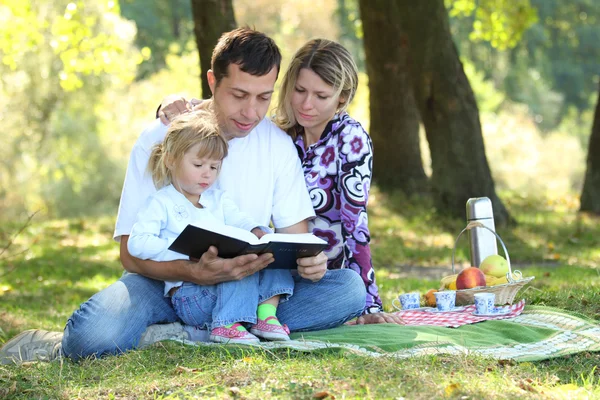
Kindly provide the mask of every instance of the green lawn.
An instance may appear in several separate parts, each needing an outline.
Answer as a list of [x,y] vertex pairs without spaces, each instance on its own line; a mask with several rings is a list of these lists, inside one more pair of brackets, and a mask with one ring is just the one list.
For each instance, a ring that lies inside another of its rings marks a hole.
[[[274,351],[233,348],[196,348],[173,343],[160,343],[151,348],[119,356],[81,362],[33,363],[21,366],[0,366],[0,398],[261,398],[471,398],[600,398],[599,378],[600,353],[587,353],[535,363],[502,362],[470,356],[431,356],[398,361],[390,357],[368,358],[337,350],[309,353],[281,350]],[[113,217],[99,219],[33,221],[0,257],[0,344],[24,329],[39,327],[51,330],[62,330],[68,317],[81,302],[119,277],[122,270],[118,261],[118,246],[112,242]],[[519,294],[529,303],[552,306],[577,311],[600,321],[600,219],[576,214],[576,203],[571,198],[549,201],[508,195],[504,198],[518,225],[498,230],[509,250],[512,262],[526,275],[537,276],[529,288]],[[386,309],[391,311],[391,300],[399,293],[410,290],[425,291],[439,286],[439,279],[447,270],[455,237],[464,226],[464,222],[437,216],[427,202],[407,200],[401,196],[386,196],[374,190],[370,207],[370,223],[377,278]],[[0,248],[6,247],[23,223],[15,222],[0,227]],[[468,244],[466,238],[457,250],[459,265],[468,261]],[[413,268],[410,276],[405,276],[409,266],[438,268]]]

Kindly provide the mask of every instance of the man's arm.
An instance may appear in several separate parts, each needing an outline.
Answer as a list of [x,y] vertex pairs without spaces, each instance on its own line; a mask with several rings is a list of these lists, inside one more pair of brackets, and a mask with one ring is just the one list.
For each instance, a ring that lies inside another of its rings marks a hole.
[[[327,270],[327,256],[322,252],[312,257],[306,257],[297,259],[299,275],[314,282],[319,281],[325,274]],[[308,233],[308,223],[306,219],[296,224],[283,228],[276,229],[277,233]]]
[[264,268],[274,260],[272,254],[268,253],[258,256],[254,254],[243,255],[232,259],[225,259],[218,257],[218,250],[212,246],[198,261],[182,260],[163,262],[157,262],[149,260],[141,260],[130,255],[127,248],[128,234],[120,237],[120,259],[123,266],[128,272],[135,273],[157,280],[184,281],[195,283],[199,285],[211,285],[223,282],[242,279]]

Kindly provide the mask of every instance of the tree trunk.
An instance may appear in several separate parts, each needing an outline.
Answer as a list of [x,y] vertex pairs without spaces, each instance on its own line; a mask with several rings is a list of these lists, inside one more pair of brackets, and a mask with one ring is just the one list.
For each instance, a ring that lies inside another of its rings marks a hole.
[[406,34],[409,50],[409,67],[411,80],[417,105],[424,125],[432,159],[432,170],[431,185],[435,203],[438,210],[452,215],[465,217],[465,202],[472,197],[488,197],[492,201],[497,226],[508,222],[510,218],[508,212],[496,193],[494,184],[486,157],[476,101],[451,36],[447,11],[444,5],[444,0],[397,0],[396,2],[402,12],[398,14],[399,22]]
[[369,129],[374,145],[374,179],[382,189],[399,189],[408,194],[428,192],[428,179],[423,168],[419,140],[419,124],[420,120],[410,84],[407,62],[407,43],[398,21],[401,10],[396,3],[388,0],[360,0],[359,4],[363,30],[367,72],[369,77],[370,105],[371,124]]
[[207,79],[207,72],[211,66],[212,51],[222,33],[227,32],[236,28],[235,18],[233,8],[232,0],[191,0],[194,23],[194,30],[197,46],[199,51],[202,87],[202,98],[211,98],[211,93]]
[[596,106],[594,120],[590,137],[588,150],[586,174],[580,200],[580,211],[585,211],[594,213],[600,215],[600,86],[599,89],[598,100]]

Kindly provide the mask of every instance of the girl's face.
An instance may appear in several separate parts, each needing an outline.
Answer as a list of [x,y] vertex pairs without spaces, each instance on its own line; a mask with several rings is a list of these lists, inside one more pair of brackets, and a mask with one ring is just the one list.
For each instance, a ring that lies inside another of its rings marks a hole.
[[197,206],[199,201],[200,195],[214,183],[218,176],[222,160],[197,157],[201,143],[197,143],[186,152],[183,158],[179,163],[168,167],[171,170],[173,183],[176,189],[186,196],[190,202]]
[[327,123],[333,118],[340,103],[344,101],[339,95],[335,95],[335,89],[324,81],[314,72],[310,69],[306,68],[302,68],[299,73],[291,98],[292,106],[296,120],[304,128],[306,133],[311,136],[316,138],[320,137]]

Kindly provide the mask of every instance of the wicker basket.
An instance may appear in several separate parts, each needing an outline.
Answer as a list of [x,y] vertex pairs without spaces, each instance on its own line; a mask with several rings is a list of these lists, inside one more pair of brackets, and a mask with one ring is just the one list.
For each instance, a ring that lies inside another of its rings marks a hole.
[[[496,232],[479,222],[472,221],[460,233],[456,239],[452,255],[452,274],[455,274],[455,254],[458,241],[464,232],[477,227],[486,229],[493,233],[502,246],[508,266],[509,270],[506,276],[509,283],[492,286],[478,287],[467,289],[456,290],[456,304],[461,305],[472,304],[474,301],[474,295],[478,293],[495,293],[495,304],[512,304],[517,293],[522,287],[534,279],[534,276],[524,278],[519,270],[512,271],[508,252],[504,243],[500,237]],[[444,290],[443,286],[440,290]]]

